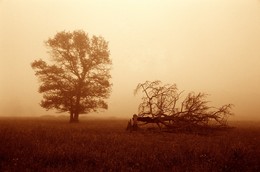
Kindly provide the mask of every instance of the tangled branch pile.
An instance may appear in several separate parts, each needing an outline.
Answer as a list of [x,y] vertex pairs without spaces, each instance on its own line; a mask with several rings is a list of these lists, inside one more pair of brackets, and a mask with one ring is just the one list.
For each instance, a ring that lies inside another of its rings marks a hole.
[[134,93],[136,94],[141,91],[144,93],[141,104],[139,105],[138,114],[137,120],[148,123],[156,123],[159,127],[163,126],[169,129],[192,129],[201,127],[205,128],[214,127],[227,127],[227,120],[231,113],[232,104],[224,105],[218,108],[209,106],[206,99],[207,95],[203,93],[198,93],[190,92],[185,98],[181,100],[181,96],[183,92],[179,92],[177,88],[176,84],[170,85],[164,85],[159,81],[146,81],[145,83],[141,83],[137,85]]

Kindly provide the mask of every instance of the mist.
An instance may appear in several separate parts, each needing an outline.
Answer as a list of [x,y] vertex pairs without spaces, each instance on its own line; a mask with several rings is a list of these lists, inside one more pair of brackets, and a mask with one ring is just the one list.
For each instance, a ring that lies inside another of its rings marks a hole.
[[235,105],[233,111],[235,115],[232,119],[253,120],[260,120],[260,93],[259,89],[260,81],[260,2],[256,0],[214,0],[208,1],[204,0],[154,1],[115,1],[111,2],[99,0],[95,1],[34,1],[30,0],[20,1],[8,1],[2,0],[0,4],[0,93],[0,116],[26,116],[57,115],[55,110],[45,111],[39,104],[43,95],[38,93],[39,84],[30,65],[34,60],[39,58],[48,59],[49,55],[43,42],[62,30],[71,31],[81,29],[92,35],[101,35],[108,41],[113,63],[111,72],[113,85],[111,95],[108,101],[109,110],[89,115],[104,117],[112,116],[128,118],[137,112],[141,95],[134,96],[133,91],[138,83],[148,80],[160,80],[164,83],[176,83],[180,90],[208,93],[212,105],[217,106],[224,104],[231,103]]

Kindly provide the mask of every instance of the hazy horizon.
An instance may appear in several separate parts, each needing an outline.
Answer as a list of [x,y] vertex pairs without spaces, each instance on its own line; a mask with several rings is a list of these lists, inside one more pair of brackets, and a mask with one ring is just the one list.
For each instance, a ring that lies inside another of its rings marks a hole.
[[208,93],[210,104],[217,107],[229,103],[234,104],[233,112],[235,116],[230,119],[255,120],[260,120],[260,92],[258,88],[260,84],[260,0],[168,0],[164,1],[154,0],[149,1],[141,0],[117,0],[113,1],[97,0],[86,1],[82,0],[69,1],[31,0],[0,0],[0,116],[23,116],[34,115],[38,116],[55,114],[55,110],[47,111],[39,106],[42,96],[38,91],[39,84],[30,65],[35,60],[41,58],[46,60],[49,56],[44,41],[61,31],[83,30],[90,35],[101,35],[109,42],[110,56],[113,63],[111,72],[113,85],[111,95],[108,101],[108,110],[100,112],[97,116],[131,117],[137,110],[141,94],[134,96],[133,92],[137,84],[149,80],[160,80],[164,83],[176,83],[180,90],[185,90],[184,96],[191,91]]

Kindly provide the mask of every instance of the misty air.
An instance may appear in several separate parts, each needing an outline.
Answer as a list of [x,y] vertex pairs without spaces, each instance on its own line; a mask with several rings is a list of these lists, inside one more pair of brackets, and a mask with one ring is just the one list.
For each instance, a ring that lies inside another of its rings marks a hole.
[[174,1],[144,0],[107,1],[103,0],[49,1],[34,1],[0,0],[0,130],[0,171],[215,171],[260,171],[260,92],[258,88],[260,84],[260,0],[178,0]]

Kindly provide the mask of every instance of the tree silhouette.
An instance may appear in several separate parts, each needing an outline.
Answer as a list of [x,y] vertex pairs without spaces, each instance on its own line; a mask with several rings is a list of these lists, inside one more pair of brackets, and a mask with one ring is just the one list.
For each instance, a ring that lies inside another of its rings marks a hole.
[[148,81],[138,84],[135,90],[135,95],[141,90],[144,94],[144,95],[138,109],[138,121],[150,123],[157,123],[160,128],[160,124],[172,129],[188,129],[192,128],[217,126],[220,127],[226,127],[228,117],[232,114],[231,111],[232,105],[230,104],[224,105],[219,108],[209,106],[206,100],[207,95],[203,93],[197,93],[191,92],[181,101],[180,97],[183,92],[178,92],[176,84],[168,85],[170,84],[162,85],[161,81],[156,80],[152,82]]
[[57,33],[53,38],[49,38],[45,43],[49,49],[52,64],[48,64],[42,60],[35,60],[30,66],[35,70],[35,74],[39,79],[40,83],[39,92],[43,94],[43,99],[40,104],[44,108],[48,110],[51,109],[56,109],[60,112],[70,112],[70,122],[78,122],[79,114],[85,114],[92,111],[96,111],[100,108],[107,109],[109,105],[104,101],[109,97],[112,85],[109,80],[111,78],[110,73],[110,66],[112,63],[109,57],[110,53],[108,47],[108,42],[102,37],[93,36],[90,38],[83,30],[76,30],[78,31],[68,32],[63,31]]

